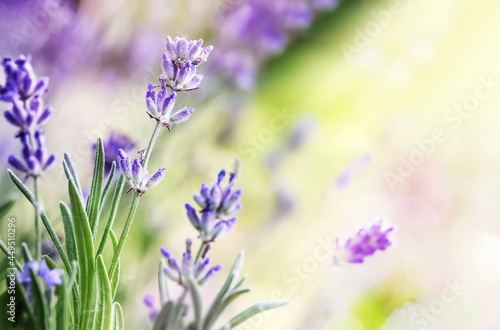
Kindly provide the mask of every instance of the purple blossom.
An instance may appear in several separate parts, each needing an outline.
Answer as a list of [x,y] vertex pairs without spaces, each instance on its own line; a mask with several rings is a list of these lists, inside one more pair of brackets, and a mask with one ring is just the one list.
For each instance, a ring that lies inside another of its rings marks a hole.
[[201,209],[200,211],[196,211],[189,203],[185,205],[188,218],[191,223],[200,234],[200,238],[205,242],[211,242],[226,235],[234,226],[237,221],[235,217],[225,220],[223,218],[233,215],[240,211],[242,207],[241,201],[242,189],[235,190],[234,186],[236,182],[236,173],[229,174],[229,182],[226,187],[222,187],[222,183],[227,174],[224,170],[219,173],[217,182],[210,189],[204,182],[201,186],[200,193],[192,197]]
[[194,278],[201,285],[208,283],[212,279],[213,279],[217,272],[222,269],[222,265],[218,265],[210,267],[211,258],[206,257],[206,250],[195,264],[195,258],[193,257],[191,249],[192,241],[188,239],[186,242],[186,252],[183,253],[181,265],[179,268],[179,264],[176,259],[168,248],[162,247],[160,250],[167,260],[167,265],[164,269],[165,275],[171,279],[171,280],[180,284],[185,284],[186,278],[190,277]]
[[[108,137],[108,139],[104,140],[103,145],[105,152],[105,173],[107,176],[110,172],[113,161],[117,161],[118,157],[118,150],[121,149],[127,152],[131,151],[136,145],[134,141],[125,135],[115,131],[111,131]],[[95,152],[96,149],[96,144],[94,143],[92,147]]]
[[6,82],[4,86],[0,86],[0,100],[8,102],[12,102],[17,99],[22,102],[23,102],[32,98],[41,96],[45,92],[47,91],[48,83],[48,78],[46,77],[37,78],[31,64],[31,56],[26,57],[22,55],[15,61],[10,58],[4,58],[2,63],[6,77]]
[[366,257],[374,255],[377,250],[383,251],[393,244],[389,235],[394,229],[393,226],[387,223],[384,219],[381,219],[374,223],[375,224],[368,225],[359,230],[355,235],[349,238],[345,242],[341,243],[337,238],[337,252],[334,258],[335,263],[340,264],[344,262],[351,263],[363,263],[365,258]]
[[129,192],[133,190],[141,194],[141,196],[145,194],[148,188],[152,188],[161,182],[164,178],[166,168],[162,168],[158,169],[149,177],[147,169],[143,168],[142,164],[142,160],[136,159],[131,164],[130,160],[124,150],[118,149],[118,154],[120,158],[120,166],[122,171],[130,186]]
[[44,281],[47,288],[48,289],[62,284],[61,271],[60,269],[49,269],[44,258],[39,264],[37,260],[32,260],[26,263],[24,267],[22,272],[18,271],[17,273],[20,283],[26,286],[29,291],[31,284],[31,277],[29,269],[32,269],[35,274],[40,276]]
[[149,317],[152,322],[153,322],[158,312],[158,311],[155,306],[155,298],[150,294],[145,295],[143,302],[148,307],[149,311]]

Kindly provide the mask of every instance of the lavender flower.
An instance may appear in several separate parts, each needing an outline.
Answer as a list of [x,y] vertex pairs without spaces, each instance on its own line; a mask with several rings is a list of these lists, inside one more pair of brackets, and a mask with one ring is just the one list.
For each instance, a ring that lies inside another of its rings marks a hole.
[[198,213],[190,204],[186,204],[187,216],[191,223],[200,234],[200,239],[206,243],[211,242],[226,235],[234,226],[237,221],[236,216],[226,221],[222,218],[233,215],[240,211],[242,207],[241,201],[242,189],[234,190],[234,186],[236,182],[236,172],[230,174],[229,179],[229,183],[224,189],[221,184],[227,173],[223,170],[219,173],[217,183],[210,188],[204,183],[201,186],[200,193],[193,196],[194,200],[202,208]]
[[131,164],[130,160],[124,150],[120,149],[119,148],[118,152],[120,159],[121,157],[120,164],[121,168],[125,177],[131,186],[128,192],[134,190],[139,193],[141,196],[145,194],[148,188],[152,188],[161,182],[164,178],[166,168],[157,169],[153,174],[149,177],[147,169],[143,168],[142,164],[142,160],[136,159]]
[[35,274],[39,275],[45,282],[47,289],[52,288],[58,285],[62,285],[61,273],[60,269],[49,269],[47,265],[45,260],[43,259],[39,264],[37,260],[32,260],[26,263],[24,267],[22,272],[18,271],[17,273],[20,283],[24,285],[29,290],[31,283],[31,277],[29,269],[31,268]]
[[148,307],[149,311],[149,317],[151,321],[154,321],[155,318],[158,312],[158,311],[155,306],[155,301],[154,297],[150,294],[146,294],[144,298],[144,304]]
[[198,65],[207,61],[209,55],[213,48],[213,45],[202,49],[203,40],[193,41],[189,41],[184,38],[177,37],[173,40],[169,37],[166,38],[166,53],[164,53],[161,65],[164,74],[163,79],[165,79],[166,85],[175,91],[191,91],[199,88],[199,86],[204,76],[196,73]]
[[172,92],[169,96],[165,88],[161,89],[157,94],[155,91],[153,85],[149,84],[148,87],[148,91],[146,95],[147,112],[149,116],[159,122],[170,131],[172,124],[177,124],[189,119],[190,115],[194,112],[194,108],[185,108],[172,114],[171,113],[175,104],[176,93]]
[[182,284],[186,283],[186,278],[191,277],[198,281],[200,285],[206,284],[214,278],[217,272],[222,269],[222,265],[218,265],[210,267],[211,258],[206,257],[208,250],[207,248],[196,263],[195,260],[191,253],[191,249],[192,241],[188,239],[186,242],[186,252],[183,253],[182,262],[180,266],[177,260],[166,246],[161,248],[161,252],[167,258],[167,267],[164,268],[165,275],[175,282]]
[[[103,146],[105,151],[105,173],[107,176],[110,172],[113,161],[116,161],[119,156],[118,151],[120,148],[126,152],[131,151],[135,147],[136,143],[127,136],[115,131],[111,131],[109,135],[108,139],[103,142]],[[96,149],[96,144],[94,143],[92,147],[95,152]]]
[[393,244],[388,234],[393,231],[394,227],[388,224],[383,218],[374,223],[361,229],[353,236],[347,239],[344,243],[340,243],[338,238],[337,241],[337,252],[334,258],[335,263],[340,264],[344,262],[351,263],[363,263],[365,258],[365,257],[374,255],[377,250],[383,251]]
[[15,137],[19,138],[22,145],[22,159],[12,155],[8,158],[8,163],[17,170],[26,174],[25,178],[41,176],[43,172],[51,167],[55,162],[55,154],[49,154],[45,145],[45,138],[44,133],[41,129],[48,121],[53,111],[50,107],[45,107],[41,96],[47,90],[48,82],[48,78],[37,78],[30,63],[31,57],[26,57],[21,55],[18,60],[14,61],[9,58],[4,58],[3,63],[4,70],[6,77],[6,82],[4,86],[0,86],[0,100],[12,103],[12,110],[4,111],[4,116],[9,123],[20,129]]

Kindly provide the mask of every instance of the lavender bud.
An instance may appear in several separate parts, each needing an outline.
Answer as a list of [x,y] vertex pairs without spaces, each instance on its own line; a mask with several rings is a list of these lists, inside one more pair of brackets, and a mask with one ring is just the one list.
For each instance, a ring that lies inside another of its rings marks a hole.
[[182,38],[177,43],[177,56],[182,59],[184,59],[187,57],[188,53],[188,43],[186,39]]
[[161,182],[164,178],[166,170],[166,168],[163,168],[156,170],[154,174],[150,177],[146,184],[146,187],[150,188],[155,186]]
[[165,54],[163,54],[163,58],[161,64],[163,73],[164,73],[168,80],[173,81],[176,79],[178,72],[178,68],[174,61]]
[[168,117],[170,114],[175,104],[176,94],[175,92],[172,92],[164,101],[162,105],[161,106],[161,114]]
[[215,277],[216,273],[222,269],[222,265],[217,265],[209,270],[205,276],[199,281],[199,284],[202,285],[207,283],[213,279]]
[[140,183],[143,178],[143,169],[139,159],[135,159],[133,164],[132,165],[132,179],[136,184],[140,184]]
[[180,70],[177,78],[176,87],[179,88],[183,86],[184,86],[184,84],[192,79],[196,72],[196,70],[195,66],[191,64],[188,60]]
[[195,270],[194,274],[196,278],[198,278],[202,275],[204,271],[208,266],[209,265],[211,260],[210,258],[205,258],[207,259],[202,260],[198,265]]
[[170,117],[170,121],[175,124],[177,124],[185,121],[188,120],[191,115],[194,111],[194,108],[185,108],[175,113]]
[[8,162],[11,166],[17,170],[25,173],[29,171],[28,170],[24,164],[16,157],[12,155],[8,157]]
[[197,213],[196,215],[196,210],[193,209],[189,204],[185,204],[185,206],[187,210],[187,215],[189,220],[193,226],[194,227],[199,231],[203,230],[199,219]]
[[211,232],[212,238],[212,240],[218,239],[222,238],[229,233],[229,232],[234,226],[237,221],[237,218],[233,218],[229,220],[222,220],[217,223],[213,229],[212,234]]
[[191,80],[190,80],[184,85],[184,89],[189,90],[198,89],[204,76],[200,74],[197,74],[193,76]]
[[166,40],[166,55],[170,58],[168,59],[174,60],[178,57],[177,55],[176,42],[171,39],[169,35]]
[[202,208],[205,208],[206,206],[205,200],[201,195],[197,194],[196,193],[193,197],[193,198],[198,205]]
[[210,211],[206,211],[202,213],[201,222],[201,228],[202,226],[204,232],[206,233],[210,233],[214,227],[216,218],[215,213]]

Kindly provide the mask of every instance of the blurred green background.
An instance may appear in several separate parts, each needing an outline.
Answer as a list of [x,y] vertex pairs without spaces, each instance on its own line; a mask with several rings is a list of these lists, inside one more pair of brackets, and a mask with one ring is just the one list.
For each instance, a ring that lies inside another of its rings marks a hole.
[[[247,251],[244,269],[255,291],[236,302],[227,317],[259,300],[283,298],[292,299],[292,305],[255,318],[240,329],[500,329],[500,214],[499,145],[500,67],[499,1],[488,0],[369,1],[345,0],[336,10],[319,15],[310,29],[300,32],[284,52],[265,63],[255,89],[244,93],[223,85],[211,86],[213,72],[206,72],[202,87],[211,91],[203,98],[192,93],[181,97],[180,104],[197,108],[189,121],[161,134],[151,160],[151,168],[167,167],[166,179],[143,198],[123,255],[119,298],[129,330],[148,328],[147,310],[141,300],[146,293],[156,294],[156,270],[160,246],[166,246],[180,256],[186,238],[197,238],[183,211],[202,181],[213,183],[220,168],[230,169],[237,157],[242,169],[238,186],[244,190],[243,208],[234,231],[213,246],[212,259],[225,265],[224,276],[239,250]],[[91,146],[98,135],[106,137],[111,127],[137,140],[139,149],[146,146],[154,124],[145,114],[144,95],[147,83],[156,81],[166,35],[213,40],[218,28],[213,23],[224,3],[220,1],[122,1],[81,1],[80,10],[93,20],[100,50],[136,51],[152,60],[121,69],[128,74],[115,77],[113,70],[104,70],[102,63],[118,61],[114,58],[96,60],[91,53],[78,71],[50,90],[47,100],[56,110],[47,131],[48,147],[59,155],[70,151],[84,185],[89,186],[92,161]],[[334,237],[352,234],[362,224],[382,216],[397,226],[395,246],[360,265],[331,268],[329,254]],[[62,165],[46,174],[42,190],[45,208],[59,234],[64,232],[57,201],[67,201]],[[32,211],[21,197],[9,215],[17,219],[18,239],[29,240],[32,234]],[[15,130],[3,121],[0,136],[5,154],[17,152],[17,145],[10,145]],[[359,165],[348,184],[340,187],[335,180],[357,160]],[[114,232],[120,232],[130,203],[128,195],[123,201]],[[4,169],[1,181],[2,196],[16,193]],[[32,53],[38,75],[48,75],[51,61],[37,63],[36,53]],[[296,131],[308,133],[297,148],[286,147]],[[213,298],[224,277],[220,276],[203,292]],[[148,36],[151,47],[130,42]],[[6,232],[6,219],[1,219],[2,237]],[[371,162],[359,162],[364,155],[370,155]],[[276,117],[284,124],[276,129]]]

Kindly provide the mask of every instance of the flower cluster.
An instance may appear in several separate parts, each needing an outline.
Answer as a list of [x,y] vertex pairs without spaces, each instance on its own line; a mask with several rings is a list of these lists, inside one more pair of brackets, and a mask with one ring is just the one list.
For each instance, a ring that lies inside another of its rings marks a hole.
[[294,1],[280,0],[252,0],[240,2],[236,7],[229,10],[223,16],[220,23],[219,47],[221,51],[217,53],[216,65],[229,73],[228,75],[240,88],[247,89],[252,87],[259,67],[262,62],[274,54],[280,53],[287,45],[291,35],[295,30],[307,28],[313,20],[316,11],[329,9],[337,6],[340,0],[298,0]]
[[352,263],[363,263],[365,258],[366,257],[374,255],[377,250],[383,251],[393,244],[388,234],[394,230],[393,226],[388,224],[384,219],[380,219],[375,223],[360,229],[355,235],[349,238],[342,244],[341,244],[337,238],[337,252],[334,261],[338,264],[343,262]]
[[201,186],[200,193],[192,196],[201,209],[198,213],[189,203],[185,205],[188,218],[193,226],[199,231],[201,240],[206,243],[213,242],[216,238],[221,238],[229,232],[235,225],[238,218],[234,217],[228,220],[224,220],[223,218],[231,216],[240,211],[242,207],[241,202],[242,189],[234,190],[234,186],[236,182],[236,172],[229,174],[229,183],[224,189],[221,184],[227,173],[223,170],[219,173],[217,182],[210,188],[203,182]]
[[118,152],[120,159],[120,165],[124,175],[131,187],[128,192],[135,190],[137,192],[142,196],[146,193],[147,189],[155,186],[161,182],[164,178],[166,168],[161,168],[156,170],[150,177],[146,168],[143,168],[143,160],[135,158],[132,164],[126,153],[121,149],[119,149]]
[[43,258],[40,263],[35,260],[28,261],[24,266],[22,272],[18,271],[17,272],[18,279],[21,284],[24,285],[27,290],[29,295],[32,282],[32,278],[30,272],[30,268],[34,274],[40,276],[44,280],[46,289],[50,291],[49,296],[49,302],[52,295],[52,288],[62,284],[61,270],[56,268],[51,270],[47,265],[45,260]]
[[[105,151],[105,173],[107,176],[110,172],[113,162],[116,161],[119,156],[117,150],[122,149],[126,152],[131,151],[135,147],[136,143],[127,136],[123,134],[119,133],[115,131],[111,131],[109,135],[108,139],[103,141],[103,146]],[[95,152],[96,149],[96,143],[92,147]]]
[[175,104],[176,92],[173,92],[168,96],[167,90],[163,89],[156,93],[152,84],[148,84],[148,91],[146,95],[146,101],[148,112],[147,112],[150,117],[155,119],[170,131],[171,125],[180,123],[189,119],[190,115],[194,112],[194,108],[187,108],[187,107],[172,114],[171,113]]
[[167,277],[173,281],[182,284],[186,283],[186,278],[193,278],[201,285],[208,283],[216,274],[216,273],[222,269],[222,265],[217,265],[213,267],[210,267],[211,259],[206,256],[210,248],[209,247],[205,248],[200,257],[196,259],[191,252],[192,241],[188,238],[186,241],[186,252],[183,253],[181,266],[177,261],[169,249],[165,247],[161,247],[161,252],[167,260],[167,267],[164,268],[164,272]]
[[50,107],[45,107],[41,95],[47,91],[48,81],[47,77],[37,78],[33,70],[30,57],[20,56],[18,60],[14,61],[10,58],[4,58],[3,63],[4,70],[6,77],[6,83],[2,87],[0,84],[0,101],[12,103],[12,109],[4,112],[4,116],[9,123],[19,129],[16,136],[20,141],[22,145],[22,160],[12,154],[8,159],[9,164],[16,169],[26,174],[26,178],[30,177],[38,177],[55,163],[55,155],[48,152],[45,143],[44,133],[42,127],[47,124],[53,111]]

